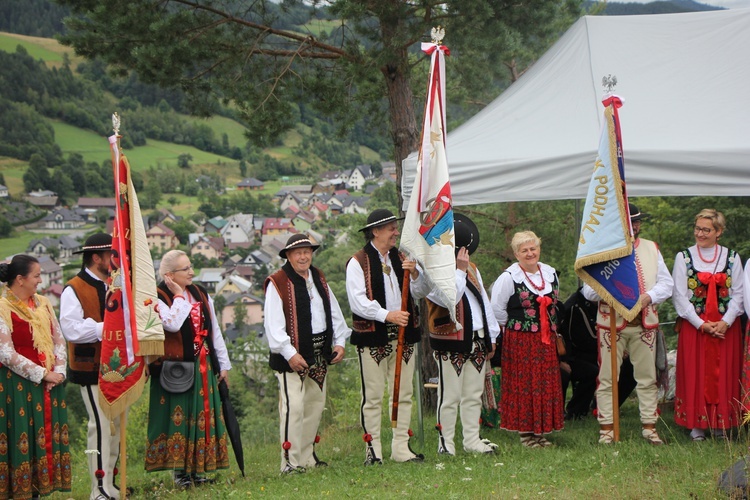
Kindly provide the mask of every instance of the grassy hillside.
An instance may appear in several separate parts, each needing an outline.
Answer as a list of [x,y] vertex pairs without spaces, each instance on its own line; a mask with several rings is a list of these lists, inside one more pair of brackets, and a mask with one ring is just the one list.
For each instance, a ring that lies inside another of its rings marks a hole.
[[49,67],[61,67],[63,63],[63,54],[68,54],[71,67],[75,68],[82,58],[76,57],[72,48],[67,47],[60,45],[58,41],[53,39],[34,37],[4,32],[0,32],[0,50],[8,52],[15,52],[18,45],[22,45],[33,58],[44,60]]

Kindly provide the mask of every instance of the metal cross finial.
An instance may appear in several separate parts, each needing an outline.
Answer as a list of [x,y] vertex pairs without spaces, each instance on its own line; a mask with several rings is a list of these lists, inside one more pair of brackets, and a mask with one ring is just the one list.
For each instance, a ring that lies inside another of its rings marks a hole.
[[114,112],[112,116],[112,122],[113,128],[115,135],[119,135],[120,123],[120,118],[117,112]]
[[431,28],[431,36],[432,42],[438,45],[442,44],[442,41],[445,35],[445,29],[438,25],[439,26]]
[[610,74],[602,78],[602,85],[607,93],[611,93],[614,89],[617,84],[617,77]]

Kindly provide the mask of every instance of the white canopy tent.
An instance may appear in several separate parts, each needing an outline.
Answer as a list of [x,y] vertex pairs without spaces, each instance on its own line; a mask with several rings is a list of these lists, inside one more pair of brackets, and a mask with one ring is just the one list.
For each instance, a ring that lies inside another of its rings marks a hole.
[[[634,16],[584,16],[516,82],[478,114],[447,136],[447,154],[454,202],[457,206],[497,202],[584,198],[596,155],[603,110],[601,77],[611,74],[619,80],[615,92],[625,100],[620,112],[628,191],[631,196],[750,195],[750,9],[694,13]],[[415,152],[404,161],[403,193],[405,210],[415,177],[417,156]]]

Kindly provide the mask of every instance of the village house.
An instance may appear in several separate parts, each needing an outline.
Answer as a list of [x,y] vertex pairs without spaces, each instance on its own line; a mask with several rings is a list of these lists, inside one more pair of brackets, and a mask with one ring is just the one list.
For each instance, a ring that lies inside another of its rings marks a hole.
[[264,316],[263,311],[264,300],[248,292],[242,293],[234,293],[226,295],[226,304],[222,310],[220,323],[225,329],[235,324],[235,308],[239,305],[246,310],[245,324],[254,324],[263,323]]
[[174,231],[162,223],[157,223],[146,232],[146,236],[149,249],[163,251],[174,249],[179,245],[179,241]]
[[5,198],[9,197],[9,193],[8,188],[4,185],[0,184],[0,198]]
[[60,303],[60,298],[64,288],[63,284],[59,283],[54,283],[47,288],[41,291],[41,295],[45,296],[50,302],[53,307],[57,309]]
[[47,210],[52,210],[58,205],[59,201],[58,196],[53,192],[49,190],[37,190],[29,193],[24,198],[25,201],[39,208]]
[[236,185],[239,190],[262,190],[264,187],[264,183],[256,178],[245,178]]
[[309,211],[314,214],[315,214],[318,219],[323,220],[328,218],[330,214],[330,210],[328,205],[324,203],[320,202],[315,202],[310,206]]
[[216,217],[209,219],[204,225],[203,229],[205,233],[220,233],[222,228],[227,224],[227,220],[220,216],[216,216]]
[[237,275],[228,275],[216,285],[216,294],[228,295],[235,293],[242,293],[251,290],[252,286],[251,282]]
[[207,260],[223,258],[225,243],[221,237],[200,236],[196,242],[190,247],[190,256],[200,255],[204,256]]
[[223,280],[222,276],[225,270],[224,268],[202,268],[194,280],[209,290],[216,292],[217,285]]
[[246,214],[238,213],[230,216],[226,219],[226,223],[220,231],[221,235],[228,246],[233,243],[245,243],[252,242],[254,238],[253,214]]
[[81,245],[79,241],[72,237],[67,235],[62,235],[59,237],[47,237],[40,239],[31,240],[27,249],[28,254],[38,257],[45,255],[50,256],[55,253],[58,254],[56,258],[58,262],[65,263],[75,259],[73,252],[79,249]]
[[42,281],[39,287],[41,289],[45,289],[54,284],[62,284],[63,272],[62,267],[49,256],[40,256],[38,259],[41,269],[41,279]]
[[80,215],[67,208],[60,208],[42,218],[40,222],[43,227],[47,229],[74,229],[82,227],[86,224],[86,220]]
[[282,212],[291,207],[297,208],[298,209],[302,207],[303,201],[301,197],[296,194],[292,192],[287,192],[281,199],[279,204],[279,208]]
[[310,211],[300,210],[293,219],[292,222],[295,228],[300,232],[305,232],[309,230],[317,219],[316,215]]
[[371,168],[369,165],[358,165],[352,169],[345,171],[346,183],[354,189],[354,190],[361,191],[366,181],[375,179]]

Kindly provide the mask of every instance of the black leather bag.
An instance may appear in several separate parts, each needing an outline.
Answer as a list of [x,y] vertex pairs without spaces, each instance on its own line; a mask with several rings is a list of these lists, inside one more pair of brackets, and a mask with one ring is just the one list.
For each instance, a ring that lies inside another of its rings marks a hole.
[[194,383],[194,363],[182,361],[163,361],[160,376],[160,385],[167,392],[175,394],[181,394],[191,389]]

